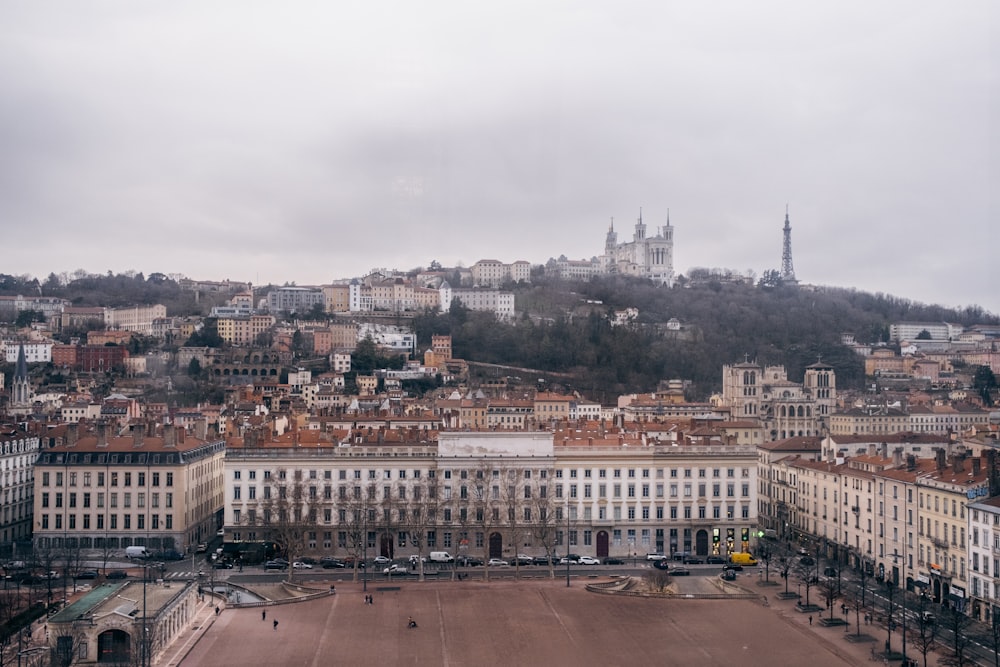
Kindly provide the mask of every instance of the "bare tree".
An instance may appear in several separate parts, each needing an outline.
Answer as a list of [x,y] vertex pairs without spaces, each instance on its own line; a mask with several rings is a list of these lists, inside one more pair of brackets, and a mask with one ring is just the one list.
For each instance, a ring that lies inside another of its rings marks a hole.
[[[290,480],[286,469],[278,469],[277,480],[270,494],[265,496],[261,521],[270,538],[277,542],[288,561],[293,562],[301,556],[305,549],[307,531],[316,527],[314,509],[310,507],[301,475],[301,470],[294,470]],[[295,569],[289,566],[287,575],[290,582]]]
[[665,591],[667,587],[671,583],[672,579],[668,571],[654,568],[645,574],[644,578],[648,586],[653,590],[661,593]]
[[500,502],[503,518],[505,518],[508,538],[513,546],[513,554],[515,570],[515,578],[519,578],[520,570],[520,561],[518,557],[521,543],[532,534],[530,529],[533,519],[533,510],[530,504],[533,491],[532,487],[525,477],[525,470],[521,468],[501,468],[499,477],[500,491]]
[[949,667],[963,667],[974,663],[973,658],[968,653],[972,640],[969,630],[971,619],[963,613],[949,608],[944,611],[941,623],[943,628],[947,629],[952,634],[950,646],[951,654],[941,659],[940,663]]
[[84,621],[76,621],[69,625],[54,628],[56,642],[54,651],[52,653],[52,667],[69,667],[81,661],[80,651],[87,644],[87,638],[83,625]]
[[342,509],[341,524],[345,529],[347,540],[347,549],[353,560],[353,581],[357,583],[359,566],[364,567],[363,555],[366,550],[368,539],[368,533],[376,526],[376,505],[375,496],[377,489],[373,482],[365,486],[357,483],[349,489],[348,497]]
[[835,579],[827,577],[818,583],[819,590],[827,606],[830,610],[830,618],[834,619],[834,607],[833,603],[839,596],[839,584]]
[[924,667],[927,667],[927,657],[937,639],[939,626],[937,620],[928,610],[929,604],[926,595],[918,595],[915,613],[914,627],[909,633],[909,638],[912,645],[916,646],[923,658]]
[[533,517],[531,527],[532,534],[535,540],[545,551],[550,578],[555,578],[554,556],[559,531],[552,490],[546,482],[553,477],[551,471],[542,471],[546,474],[540,479],[532,500]]
[[778,560],[778,569],[780,577],[785,580],[785,595],[789,593],[788,585],[789,587],[789,576],[792,563],[791,559],[786,556],[781,556]]
[[483,460],[475,470],[475,479],[471,480],[470,503],[476,529],[481,532],[484,564],[484,580],[489,581],[490,537],[501,525],[501,513],[502,505],[500,493],[500,487],[499,470],[494,468],[491,462]]
[[757,547],[756,559],[764,564],[765,582],[769,583],[769,570],[770,562],[774,555],[772,545],[768,542],[758,540]]
[[425,484],[412,486],[405,522],[402,527],[407,531],[410,544],[417,549],[416,563],[420,580],[424,580],[424,551],[428,541],[428,532],[437,524],[439,507],[438,490],[436,478],[428,478]]

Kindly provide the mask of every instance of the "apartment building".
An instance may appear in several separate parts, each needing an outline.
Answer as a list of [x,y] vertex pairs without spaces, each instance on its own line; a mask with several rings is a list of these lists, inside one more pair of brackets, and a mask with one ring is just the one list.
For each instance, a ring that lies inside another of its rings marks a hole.
[[0,519],[0,543],[6,549],[13,543],[29,539],[31,534],[34,491],[34,464],[39,452],[40,440],[38,436],[25,430],[20,426],[11,424],[2,424],[0,428],[0,480],[2,484]]
[[530,282],[531,274],[531,264],[526,261],[518,261],[508,264],[492,259],[485,259],[476,262],[471,268],[473,285],[479,287],[498,288],[508,282]]
[[969,532],[970,577],[969,597],[971,602],[970,617],[990,625],[1000,612],[1000,496],[993,497],[972,501],[969,506],[970,525]]
[[166,318],[167,314],[166,307],[161,304],[156,304],[119,308],[106,308],[104,314],[104,321],[107,328],[134,332],[151,337],[154,333],[154,321]]
[[220,338],[227,343],[237,346],[253,346],[257,344],[259,336],[268,332],[276,323],[275,316],[262,314],[237,317],[222,317],[217,320],[217,328]]
[[185,430],[171,425],[133,424],[127,436],[120,436],[103,421],[94,425],[68,424],[53,428],[48,443],[37,459],[34,486],[34,543],[37,550],[71,550],[86,555],[116,554],[131,545],[144,545],[152,551],[175,549],[183,552],[214,535],[221,519],[225,444],[221,439],[189,437]]

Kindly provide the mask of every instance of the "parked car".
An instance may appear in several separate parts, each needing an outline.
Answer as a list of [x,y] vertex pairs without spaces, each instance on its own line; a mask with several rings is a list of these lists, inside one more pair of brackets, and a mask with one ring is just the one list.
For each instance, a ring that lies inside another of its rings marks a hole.
[[271,560],[276,563],[283,564],[286,568],[290,563],[286,559],[279,557],[271,559]]
[[296,561],[292,563],[292,569],[312,569],[313,567],[312,565],[303,561]]
[[84,570],[78,572],[75,577],[77,579],[97,579],[99,575],[98,570]]
[[373,562],[378,565],[387,565],[391,563],[391,559],[385,556],[380,555],[373,558]]
[[342,562],[344,563],[345,567],[354,568],[356,564],[358,568],[363,569],[366,567],[366,563],[360,558],[349,556],[344,558]]
[[683,560],[683,564],[704,564],[704,559],[700,557],[694,556],[689,556]]
[[483,560],[479,558],[471,556],[459,556],[456,560],[456,564],[460,566],[466,567],[481,566],[484,564]]
[[408,560],[411,566],[417,566],[418,562],[422,562],[426,563],[427,561],[426,557],[421,557],[415,554],[410,556]]
[[346,563],[339,559],[327,556],[320,559],[320,563],[321,567],[325,569],[342,568],[346,568]]
[[383,574],[389,575],[392,574],[407,574],[409,569],[404,565],[394,563],[383,569]]
[[588,556],[581,556],[578,562],[583,565],[600,565],[601,561],[596,558]]
[[196,553],[206,553],[208,548],[206,543],[201,543],[196,546]]
[[113,570],[107,574],[107,579],[112,580],[127,579],[128,575],[127,571],[123,570]]
[[691,573],[689,569],[682,567],[676,567],[671,570],[669,570],[669,574],[673,576],[689,576]]
[[533,557],[525,554],[517,554],[514,560],[515,564],[523,566],[528,565],[533,565],[534,561]]
[[488,566],[492,567],[496,567],[509,566],[508,561],[502,559],[496,558],[491,558],[488,562]]
[[732,581],[736,580],[737,576],[736,572],[732,570],[727,568],[722,571],[719,575],[721,579],[728,581]]
[[799,559],[799,563],[804,566],[811,566],[815,564],[815,560],[809,556],[803,556]]
[[667,558],[665,554],[658,552],[654,553],[646,553],[646,561],[654,561],[663,560]]
[[669,561],[665,559],[662,560],[656,561],[653,562],[653,567],[662,570],[669,570]]
[[161,551],[154,554],[154,558],[166,561],[173,561],[182,560],[186,557],[182,553],[176,550],[164,550],[166,551]]
[[725,558],[721,556],[710,556],[706,558],[706,563],[711,564],[724,564],[727,562]]
[[541,556],[533,558],[533,565],[549,565],[552,560],[549,556]]
[[303,557],[299,559],[299,561],[300,562],[310,565],[317,565],[318,563],[317,559],[310,557]]
[[723,566],[724,570],[739,571],[743,571],[743,565],[736,563],[727,563]]
[[624,565],[625,561],[621,558],[615,557],[608,557],[604,559],[604,565]]
[[221,560],[214,563],[214,569],[233,569],[233,563],[229,561]]
[[273,560],[268,560],[264,566],[265,570],[283,570],[288,567],[288,563],[283,563]]

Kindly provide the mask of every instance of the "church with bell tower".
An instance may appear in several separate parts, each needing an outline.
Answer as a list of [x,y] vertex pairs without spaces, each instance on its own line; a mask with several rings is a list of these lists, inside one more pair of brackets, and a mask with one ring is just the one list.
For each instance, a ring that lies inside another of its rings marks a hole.
[[674,278],[673,263],[673,231],[668,214],[666,224],[657,229],[655,236],[648,236],[641,210],[635,225],[631,242],[619,243],[613,220],[606,235],[604,254],[601,258],[604,272],[610,274],[628,275],[647,278],[660,285],[672,286]]

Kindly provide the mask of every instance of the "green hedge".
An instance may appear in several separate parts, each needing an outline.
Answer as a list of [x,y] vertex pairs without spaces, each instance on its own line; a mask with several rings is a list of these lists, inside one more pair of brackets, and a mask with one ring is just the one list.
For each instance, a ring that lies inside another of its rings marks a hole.
[[0,641],[5,641],[18,632],[46,614],[46,605],[43,603],[37,603],[19,613],[8,621],[0,626]]

